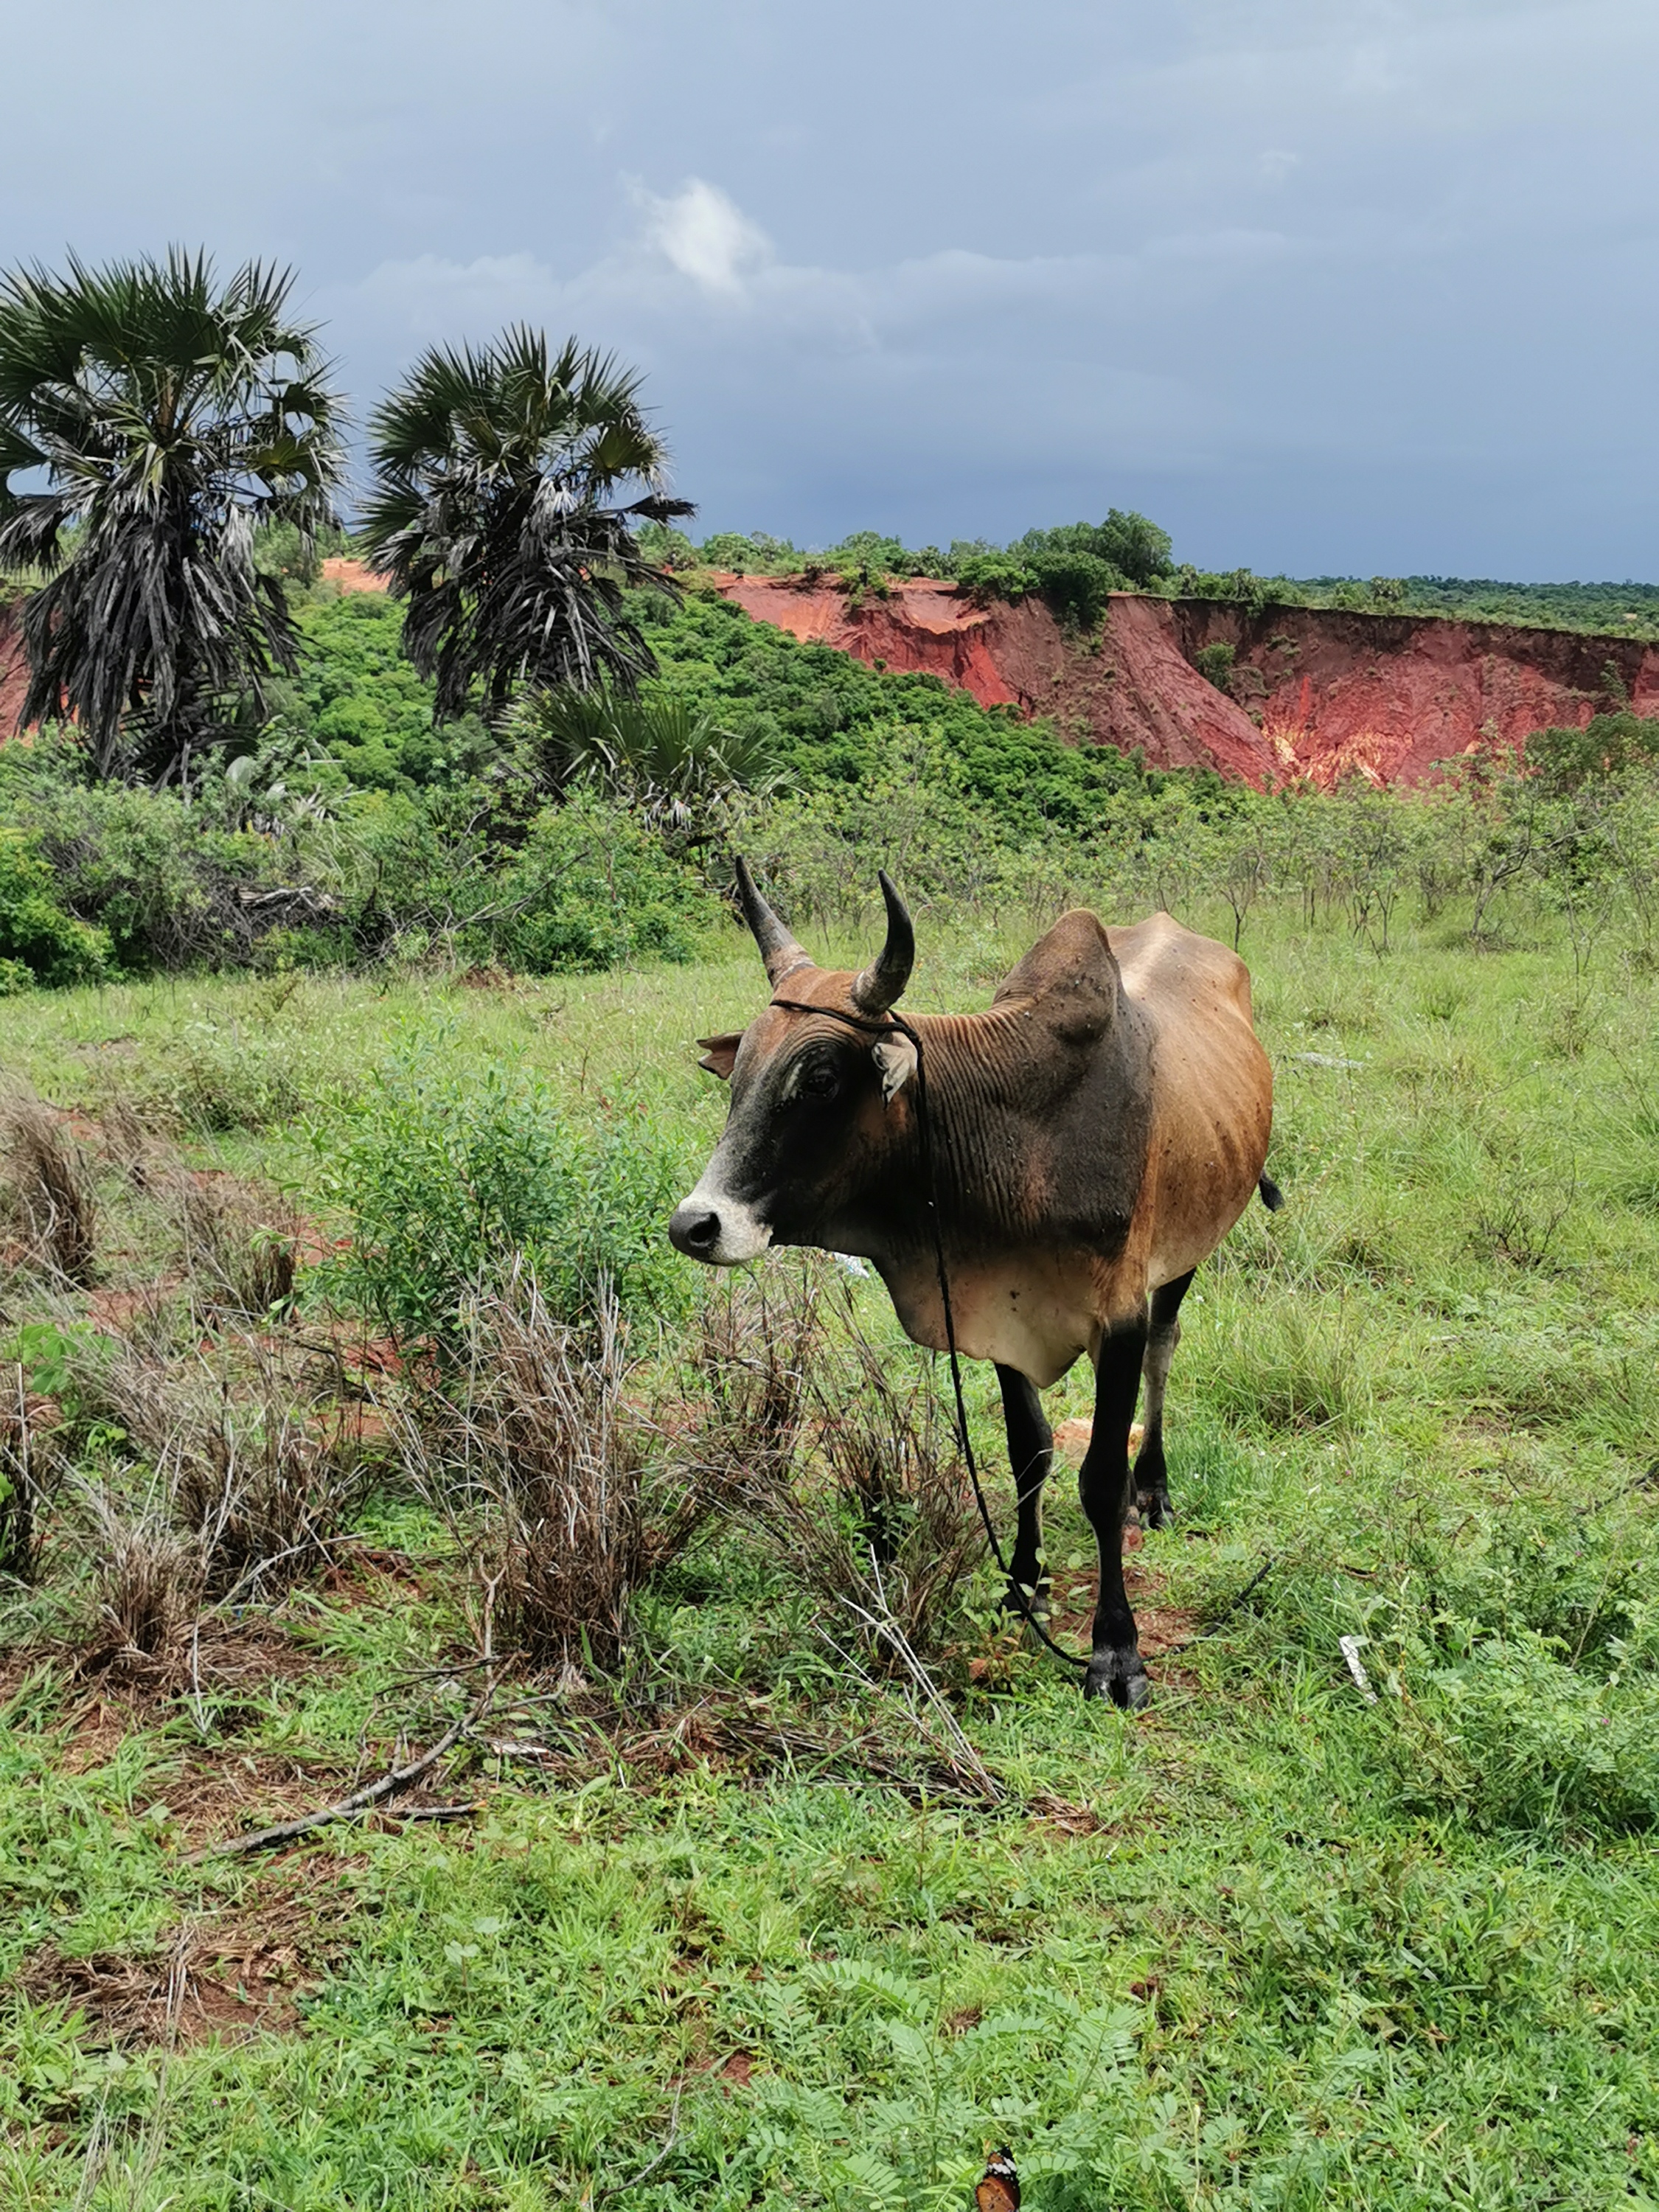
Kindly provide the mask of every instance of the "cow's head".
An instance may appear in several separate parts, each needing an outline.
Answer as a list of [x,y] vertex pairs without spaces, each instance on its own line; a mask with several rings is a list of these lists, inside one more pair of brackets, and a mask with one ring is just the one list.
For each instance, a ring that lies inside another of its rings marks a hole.
[[884,1019],[908,983],[915,957],[914,930],[905,906],[884,872],[878,876],[889,919],[886,942],[876,962],[859,973],[819,970],[767,903],[739,858],[736,881],[744,911],[764,960],[774,1001],[744,1031],[703,1040],[702,1066],[732,1085],[726,1129],[696,1188],[674,1212],[669,1234],[678,1250],[712,1265],[732,1265],[754,1258],[771,1243],[819,1244],[880,1176],[884,1158],[894,1150],[890,1109],[915,1071],[915,1049],[909,1039]]

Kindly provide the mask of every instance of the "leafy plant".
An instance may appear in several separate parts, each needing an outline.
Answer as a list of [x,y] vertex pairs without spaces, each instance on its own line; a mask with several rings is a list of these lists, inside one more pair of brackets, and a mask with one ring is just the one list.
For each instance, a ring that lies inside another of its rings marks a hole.
[[342,1142],[321,1140],[321,1191],[349,1230],[347,1243],[323,1265],[322,1279],[333,1297],[365,1312],[396,1342],[413,1350],[431,1343],[453,1357],[465,1339],[467,1311],[522,1267],[533,1273],[545,1311],[562,1323],[591,1319],[608,1282],[629,1316],[683,1312],[691,1289],[660,1231],[680,1188],[679,1165],[653,1137],[637,1107],[619,1100],[595,1130],[578,1132],[561,1118],[540,1081],[488,1068],[469,1086],[427,1073],[417,1045],[373,1079],[349,1115]]
[[535,693],[514,709],[506,733],[532,748],[545,780],[556,789],[590,789],[626,801],[654,825],[684,831],[704,826],[712,808],[739,788],[766,792],[780,780],[780,750],[770,732],[753,726],[741,732],[722,726],[713,714],[672,693],[633,698],[601,687],[589,691],[562,690]]
[[706,886],[634,813],[584,793],[534,817],[519,851],[485,885],[484,912],[461,927],[461,945],[476,958],[501,958],[514,968],[537,974],[604,969],[643,957],[687,960],[720,920],[719,905]]
[[[252,558],[256,524],[288,523],[302,540],[333,520],[332,501],[343,465],[337,400],[313,328],[291,313],[292,275],[250,262],[220,287],[209,258],[173,249],[163,264],[147,258],[91,269],[72,257],[62,278],[38,268],[0,279],[0,565],[44,573],[23,601],[22,628],[31,674],[19,722],[73,721],[96,776],[128,775],[189,788],[204,751],[224,741],[240,702],[263,702],[272,672],[296,665],[296,636],[281,582]],[[15,490],[9,479],[45,472],[44,489]]]
[[38,848],[37,839],[20,826],[0,823],[0,963],[14,989],[38,983],[50,987],[101,981],[112,965],[112,946],[106,931],[77,919],[64,908],[53,872]]

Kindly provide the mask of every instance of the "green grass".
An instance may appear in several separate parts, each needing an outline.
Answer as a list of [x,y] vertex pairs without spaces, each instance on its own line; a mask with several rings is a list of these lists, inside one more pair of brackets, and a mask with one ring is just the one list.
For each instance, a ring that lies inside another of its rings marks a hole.
[[[453,1784],[484,1809],[459,1826],[333,1831],[275,1863],[187,1863],[208,1792],[222,1825],[327,1798],[434,1730],[455,1693],[417,1675],[467,1648],[461,1580],[442,1529],[394,1496],[370,1510],[374,1560],[340,1587],[303,1584],[254,1638],[240,1686],[100,1721],[59,1634],[75,1573],[13,1604],[14,1693],[0,1736],[0,2202],[21,2208],[641,2207],[967,2205],[988,2142],[1011,2142],[1036,2212],[1200,2206],[1528,2207],[1659,2203],[1659,982],[1604,945],[1585,983],[1547,938],[1474,956],[1446,919],[1379,959],[1346,934],[1257,913],[1243,942],[1279,1084],[1274,1154],[1285,1211],[1253,1211],[1188,1298],[1169,1416],[1176,1523],[1136,1554],[1160,1613],[1214,1624],[1177,1656],[1153,1661],[1155,1704],[1139,1719],[1089,1707],[1038,1653],[1005,1655],[976,1687],[947,1667],[962,1725],[1006,1788],[996,1808],[911,1800],[840,1763],[753,1771],[717,1749],[581,1738],[546,1772],[512,1763]],[[534,1076],[579,1121],[634,1099],[692,1176],[722,1117],[691,1039],[743,1022],[760,1002],[757,963],[737,940],[718,964],[469,989],[448,979],[204,981],[28,997],[0,1008],[5,1065],[58,1103],[97,1111],[118,1089],[176,1115],[195,1158],[276,1175],[303,1203],[369,1068],[412,1049],[447,1081],[489,1067]],[[636,1687],[699,1680],[732,1687],[757,1718],[904,1732],[895,1694],[851,1682],[769,1560],[732,1529],[650,1595]],[[183,1929],[207,1960],[270,1936],[251,1990],[275,2009],[246,2038],[112,2037],[96,1997],[76,2011],[52,1958],[161,1980]],[[923,945],[917,1006],[978,1005],[1021,943],[988,927]],[[1091,1550],[1066,1480],[1055,1480],[1050,1555],[1076,1573]],[[990,1372],[970,1370],[969,1404],[988,1459],[1000,1462]],[[1337,1648],[1352,1633],[1379,1695],[1364,1703]],[[1077,1375],[1052,1394],[1054,1413],[1088,1410]]]

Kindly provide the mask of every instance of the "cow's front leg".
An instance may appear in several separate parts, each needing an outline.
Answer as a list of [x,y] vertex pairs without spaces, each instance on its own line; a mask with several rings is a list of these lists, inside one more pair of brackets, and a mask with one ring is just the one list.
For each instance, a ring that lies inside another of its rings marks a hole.
[[1046,1620],[1049,1609],[1049,1583],[1042,1546],[1041,1513],[1042,1488],[1052,1469],[1053,1435],[1035,1385],[1018,1370],[999,1364],[996,1370],[1001,1390],[1011,1465],[1018,1503],[1015,1548],[1010,1565],[1010,1588],[1003,1601],[1008,1610],[1024,1617],[1028,1607],[1034,1617]]
[[1146,1705],[1150,1693],[1122,1574],[1122,1540],[1130,1490],[1128,1443],[1147,1338],[1147,1322],[1144,1307],[1139,1315],[1113,1323],[1104,1335],[1097,1358],[1097,1392],[1092,1437],[1079,1474],[1079,1498],[1097,1535],[1099,1561],[1097,1601],[1093,1622],[1091,1657],[1085,1685],[1085,1695],[1104,1698],[1129,1710]]

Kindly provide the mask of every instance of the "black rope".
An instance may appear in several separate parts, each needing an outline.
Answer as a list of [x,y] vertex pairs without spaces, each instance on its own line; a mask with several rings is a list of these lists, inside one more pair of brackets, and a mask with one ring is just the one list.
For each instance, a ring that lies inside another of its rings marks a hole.
[[901,1034],[910,1041],[916,1054],[917,1121],[954,1399],[957,1432],[978,1510],[993,1557],[1007,1583],[1009,1598],[1042,1644],[1062,1662],[1085,1673],[1091,1662],[1058,1644],[1038,1618],[1024,1589],[1014,1581],[988,1510],[971,1440],[961,1374],[938,1198],[937,1181],[922,1039],[903,1018],[890,1012],[883,1021],[867,1019],[833,1008],[774,998],[770,1004],[784,1010],[821,1015],[872,1035]]

